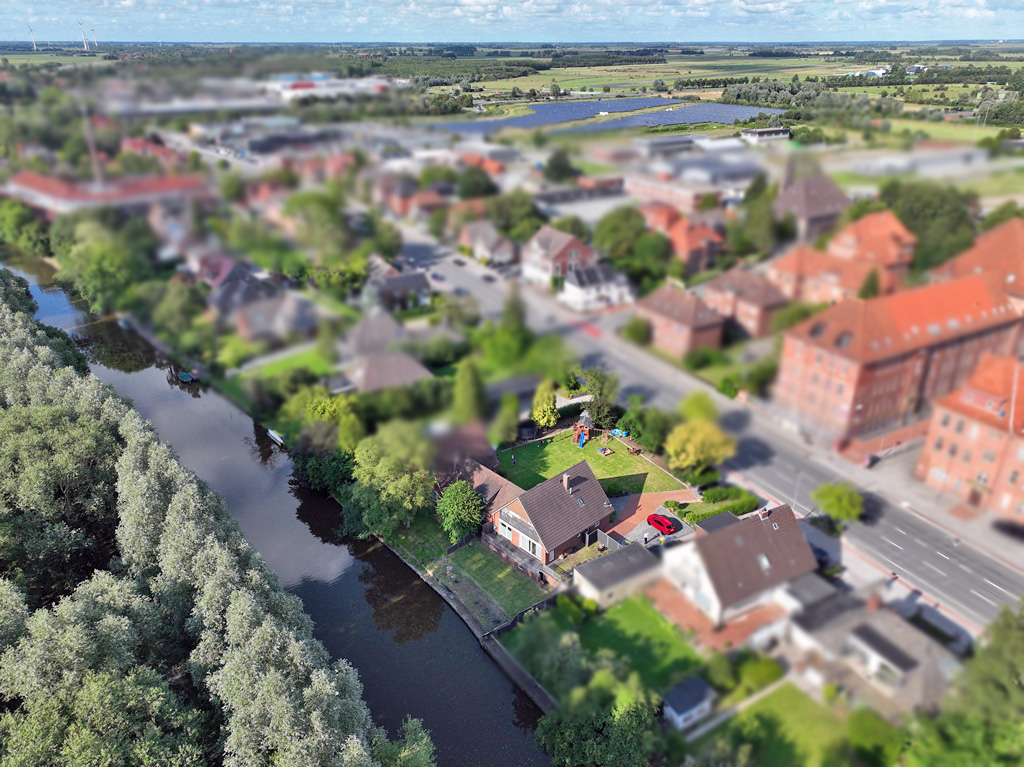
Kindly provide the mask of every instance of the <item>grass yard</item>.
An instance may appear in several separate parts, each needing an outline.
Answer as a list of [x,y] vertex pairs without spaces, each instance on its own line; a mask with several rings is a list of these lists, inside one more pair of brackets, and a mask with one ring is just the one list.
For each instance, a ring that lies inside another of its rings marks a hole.
[[546,591],[534,581],[521,573],[484,546],[474,544],[462,548],[452,554],[449,559],[454,565],[472,578],[499,606],[509,618],[544,598]]
[[330,376],[335,371],[335,364],[323,356],[319,349],[314,347],[274,361],[260,367],[256,371],[262,378],[272,378],[290,370],[304,368],[319,376]]
[[[661,616],[647,598],[639,595],[623,601],[604,612],[587,618],[577,630],[581,646],[592,654],[605,649],[610,650],[618,657],[629,659],[631,669],[637,672],[644,687],[662,694],[696,670],[702,663],[702,659],[685,639],[676,627]],[[551,609],[501,636],[502,642],[522,663],[537,640],[531,634],[535,632],[542,636],[546,635],[546,623],[554,623],[562,632],[574,630],[558,609]]]
[[615,440],[609,442],[608,447],[614,451],[611,456],[601,456],[598,451],[601,446],[599,438],[593,438],[581,449],[573,442],[571,431],[556,435],[551,442],[539,441],[499,453],[502,474],[523,489],[529,489],[558,474],[582,460],[586,460],[608,495],[616,495],[684,489],[680,482],[641,456],[630,456],[625,445]]
[[720,735],[734,736],[742,742],[752,742],[760,767],[790,767],[795,764],[804,767],[829,767],[833,765],[850,763],[844,723],[839,716],[815,702],[791,684],[786,684],[740,713],[720,727],[697,740],[698,749]]
[[401,528],[387,540],[387,543],[401,549],[404,555],[424,569],[444,555],[450,543],[442,530],[435,520],[431,518],[421,518],[414,521],[409,528]]

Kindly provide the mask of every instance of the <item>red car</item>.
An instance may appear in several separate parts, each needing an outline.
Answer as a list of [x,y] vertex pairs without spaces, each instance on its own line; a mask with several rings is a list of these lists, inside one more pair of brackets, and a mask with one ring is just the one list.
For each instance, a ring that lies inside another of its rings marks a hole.
[[674,533],[674,525],[671,519],[663,515],[657,514],[653,514],[647,517],[647,523],[660,532],[667,535]]

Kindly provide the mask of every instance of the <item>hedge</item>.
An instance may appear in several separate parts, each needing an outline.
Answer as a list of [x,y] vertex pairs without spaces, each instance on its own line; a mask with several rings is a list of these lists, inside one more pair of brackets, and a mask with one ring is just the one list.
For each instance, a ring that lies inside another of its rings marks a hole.
[[703,501],[713,503],[726,500],[737,500],[749,494],[743,488],[735,486],[720,486],[718,487],[712,487],[703,493]]

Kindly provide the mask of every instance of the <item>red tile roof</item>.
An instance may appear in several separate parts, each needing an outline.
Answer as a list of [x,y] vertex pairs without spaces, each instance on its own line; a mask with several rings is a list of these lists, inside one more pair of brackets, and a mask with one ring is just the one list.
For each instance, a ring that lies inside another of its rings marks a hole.
[[[870,273],[876,269],[876,264],[867,261],[851,260],[836,257],[807,246],[796,246],[768,265],[768,275],[775,272],[789,274],[801,279],[817,278],[837,285],[850,295],[856,295]],[[901,286],[899,278],[886,270],[879,271],[879,285],[881,294],[891,293]]]
[[1020,321],[1020,315],[1001,288],[1002,279],[997,275],[985,274],[922,287],[868,300],[852,298],[844,300],[789,330],[786,335],[845,358],[861,362],[871,362],[889,358],[988,329]]
[[133,178],[111,181],[99,187],[89,182],[72,182],[29,171],[21,171],[8,181],[9,189],[16,195],[19,188],[38,194],[66,201],[93,202],[100,204],[107,203],[130,202],[133,198],[198,191],[207,187],[204,176],[195,175]]
[[843,258],[868,261],[886,267],[899,266],[909,266],[912,261],[913,251],[917,241],[914,236],[890,210],[869,214],[847,226],[834,236],[829,244],[829,254]]
[[696,295],[673,284],[667,284],[637,303],[637,307],[658,316],[665,317],[678,324],[699,328],[712,326],[724,323],[724,318]]
[[939,279],[947,279],[985,272],[996,272],[1004,279],[1004,289],[1013,296],[1024,296],[1024,219],[1014,218],[978,236],[973,246],[968,250],[934,271],[933,276]]
[[719,245],[723,242],[723,238],[716,230],[704,223],[698,222],[686,218],[678,221],[669,229],[668,237],[672,242],[677,255],[684,255],[703,248],[707,242]]
[[644,218],[647,228],[654,231],[659,231],[667,234],[673,225],[681,219],[681,214],[677,209],[667,204],[656,202],[651,202],[636,207]]
[[[993,427],[1005,430],[1009,429],[1011,414],[1014,422],[1014,433],[1019,436],[1024,436],[1024,367],[1014,358],[985,353],[963,387],[937,400],[937,404]],[[1011,408],[1011,399],[1016,400]]]

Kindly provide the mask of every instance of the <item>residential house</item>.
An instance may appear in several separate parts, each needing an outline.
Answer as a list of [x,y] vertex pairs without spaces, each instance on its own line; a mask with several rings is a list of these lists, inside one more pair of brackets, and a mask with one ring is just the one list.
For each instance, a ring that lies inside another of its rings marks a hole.
[[832,230],[836,225],[840,216],[850,204],[850,200],[830,178],[818,175],[797,180],[783,186],[771,204],[776,218],[780,220],[792,215],[796,226],[798,239],[802,242],[810,241]]
[[828,245],[828,254],[841,259],[867,262],[900,278],[905,277],[912,265],[917,239],[891,211],[887,210],[869,214],[846,226],[831,238]]
[[430,301],[432,290],[426,273],[420,270],[403,271],[374,253],[369,260],[368,276],[363,288],[363,301],[370,306],[379,305],[388,311],[404,310],[427,305]]
[[516,248],[513,242],[500,234],[494,224],[488,220],[470,221],[462,227],[458,239],[458,245],[470,253],[474,259],[493,265],[506,265],[514,262],[516,258]]
[[713,688],[700,676],[691,676],[673,688],[664,696],[663,713],[668,722],[677,730],[687,729],[711,714],[717,695]]
[[1024,386],[1021,363],[1012,357],[984,354],[963,386],[934,401],[927,437],[916,468],[917,476],[933,487],[952,493],[970,505],[987,510],[1017,521],[1024,519]]
[[371,355],[358,361],[344,372],[345,377],[358,392],[367,393],[410,386],[423,380],[433,378],[433,374],[411,355],[404,352],[385,352]]
[[488,437],[485,425],[479,421],[472,422],[452,427],[446,424],[434,427],[432,437],[435,447],[435,472],[438,482],[438,490],[442,491],[455,481],[463,478],[464,466],[467,462],[480,465],[494,472],[500,471],[500,462]]
[[453,203],[448,209],[447,226],[449,231],[454,231],[467,222],[485,218],[487,214],[487,198],[471,198]]
[[248,342],[264,341],[281,344],[296,339],[308,339],[316,333],[319,321],[316,305],[300,293],[292,290],[285,290],[264,298],[244,304],[235,313],[234,318],[237,335]]
[[[789,506],[779,506],[772,509],[764,509],[709,532],[700,532],[692,541],[665,550],[663,559],[666,577],[680,589],[683,595],[716,625],[721,626],[754,609],[777,603],[779,594],[789,581],[816,570],[817,564],[797,520]],[[784,624],[771,623],[762,635],[753,640],[755,644],[766,641],[768,635],[780,632]],[[786,612],[780,608],[778,618],[782,618]]]
[[447,201],[437,189],[431,188],[426,189],[415,193],[409,200],[409,214],[418,219],[426,219],[436,210],[443,208],[447,205]]
[[511,545],[526,552],[532,557],[547,565],[575,550],[594,542],[597,530],[609,527],[613,508],[588,463],[584,460],[529,490],[493,512],[489,518],[490,528]]
[[1020,349],[1020,313],[1002,289],[1003,280],[999,274],[983,273],[868,300],[846,299],[785,332],[780,371],[774,394],[776,407],[810,435],[826,441],[839,441],[880,429],[905,425],[929,402],[958,388],[965,382],[984,352],[1015,353]]
[[900,277],[889,270],[880,268],[870,261],[862,260],[850,260],[833,256],[805,245],[797,245],[779,258],[769,263],[764,275],[790,300],[808,303],[834,303],[850,298],[855,298],[867,281],[872,272],[878,273],[879,295],[888,295],[904,287]]
[[643,217],[648,230],[658,232],[667,235],[671,229],[682,217],[678,209],[670,205],[659,202],[650,202],[636,207]]
[[545,286],[550,285],[553,278],[566,277],[571,271],[592,266],[598,261],[597,253],[574,236],[546,225],[540,228],[524,247],[522,253],[522,275],[525,281]]
[[524,491],[512,482],[492,469],[472,459],[466,459],[457,466],[456,471],[448,471],[443,475],[446,483],[441,487],[445,488],[457,481],[468,481],[483,503],[484,517],[488,518],[493,514],[522,495]]
[[688,218],[683,218],[675,223],[670,229],[668,234],[675,256],[683,262],[686,276],[692,275],[711,268],[714,264],[714,259],[721,253],[724,240],[721,234],[708,224]]
[[594,600],[602,610],[653,584],[660,575],[660,560],[644,546],[639,544],[631,544],[576,566],[573,572],[573,584],[582,598]]
[[378,306],[369,312],[348,331],[346,338],[346,350],[349,355],[356,358],[394,350],[406,339],[405,329],[392,315]]
[[577,311],[584,312],[625,305],[633,302],[632,289],[627,278],[613,269],[610,265],[604,262],[599,262],[592,266],[572,270],[565,278],[562,290],[558,294],[558,300]]
[[681,358],[691,350],[706,347],[715,349],[720,348],[725,318],[709,306],[699,297],[670,282],[638,302],[636,316],[648,321],[651,328],[651,344],[676,358]]
[[827,684],[836,685],[849,700],[869,706],[894,724],[901,722],[908,713],[935,713],[961,665],[950,651],[926,633],[883,606],[876,593],[843,593],[833,588],[828,596],[804,608],[790,618],[789,639],[795,661],[795,671],[806,685],[821,690]]
[[731,321],[732,325],[748,336],[759,337],[771,332],[771,320],[774,313],[788,304],[788,299],[774,284],[761,274],[738,266],[724,273],[705,285],[703,298],[707,305]]
[[233,321],[236,311],[247,305],[272,297],[277,293],[277,289],[272,285],[256,277],[247,265],[235,261],[231,268],[216,279],[207,301],[216,318],[220,321]]
[[140,137],[125,137],[121,141],[120,152],[155,158],[166,172],[178,164],[180,158],[175,150],[165,145],[158,139],[152,139]]

